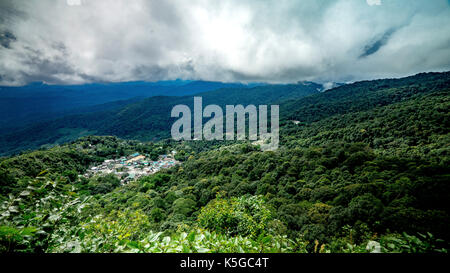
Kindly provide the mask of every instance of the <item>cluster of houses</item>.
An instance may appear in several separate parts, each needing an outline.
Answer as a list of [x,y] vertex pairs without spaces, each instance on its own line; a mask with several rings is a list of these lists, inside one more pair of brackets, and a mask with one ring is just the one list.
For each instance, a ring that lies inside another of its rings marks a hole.
[[162,169],[168,168],[180,163],[179,161],[175,160],[174,156],[176,152],[172,150],[172,153],[168,155],[160,155],[157,161],[148,160],[146,155],[142,155],[138,153],[135,153],[127,157],[123,157],[116,159],[105,160],[102,164],[91,167],[83,176],[87,178],[97,175],[115,174],[120,179],[122,184],[125,184],[142,176],[149,175],[157,172]]

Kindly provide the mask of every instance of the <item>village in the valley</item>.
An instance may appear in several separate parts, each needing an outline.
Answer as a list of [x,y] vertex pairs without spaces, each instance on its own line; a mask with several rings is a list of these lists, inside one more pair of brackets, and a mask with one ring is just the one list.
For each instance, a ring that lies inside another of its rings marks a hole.
[[83,175],[87,178],[97,175],[115,174],[120,180],[122,185],[137,179],[142,176],[149,175],[157,172],[162,169],[168,168],[180,163],[179,161],[175,160],[174,156],[177,152],[173,151],[168,155],[160,155],[157,161],[151,161],[148,156],[135,153],[127,157],[123,157],[116,159],[105,160],[102,164],[92,167]]

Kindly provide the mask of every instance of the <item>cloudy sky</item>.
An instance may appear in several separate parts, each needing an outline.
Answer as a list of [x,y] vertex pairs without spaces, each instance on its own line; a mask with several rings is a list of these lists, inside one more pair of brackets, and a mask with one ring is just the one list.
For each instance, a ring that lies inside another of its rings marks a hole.
[[427,71],[450,71],[450,0],[228,0],[131,0],[0,0],[0,85],[22,85],[36,80],[52,84],[145,80],[150,81],[174,79],[197,79],[221,81],[294,82],[305,80],[324,82],[344,82],[375,78],[396,77]]

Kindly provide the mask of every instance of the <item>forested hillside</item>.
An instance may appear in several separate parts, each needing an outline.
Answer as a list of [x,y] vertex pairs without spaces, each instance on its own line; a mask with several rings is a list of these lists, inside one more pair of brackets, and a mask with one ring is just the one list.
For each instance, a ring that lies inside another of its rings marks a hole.
[[[0,136],[0,154],[10,154],[29,149],[36,149],[43,145],[67,142],[83,136],[95,134],[100,135],[113,135],[129,139],[136,139],[145,141],[152,140],[158,140],[170,137],[170,127],[174,120],[170,115],[172,107],[178,104],[193,105],[193,96],[176,97],[156,96],[127,104],[120,103],[107,107],[97,106],[99,111],[90,111],[84,114],[70,115],[54,120],[39,123],[13,130],[4,130]],[[309,83],[307,84],[258,86],[249,88],[225,88],[197,94],[203,98],[203,104],[217,104],[221,106],[241,104],[253,104],[258,105],[281,101],[287,99],[299,98],[318,93],[322,85]]]
[[[280,102],[281,122],[281,145],[277,151],[261,152],[259,147],[247,142],[176,142],[169,140],[142,143],[111,137],[85,137],[64,145],[0,159],[1,202],[0,231],[0,251],[29,252],[335,252],[447,252],[449,247],[450,153],[449,117],[450,101],[450,73],[421,74],[403,79],[382,80],[354,83],[298,99],[285,101],[283,96],[268,96],[252,104]],[[137,152],[156,155],[169,153],[177,150],[176,158],[183,163],[121,186],[113,175],[87,178],[80,176],[86,169],[101,161]],[[152,115],[134,104],[116,116]],[[143,107],[153,102],[152,107],[162,106],[166,99],[162,97],[141,102]],[[122,131],[120,120],[115,119],[114,127]],[[206,93],[203,103],[213,103]]]

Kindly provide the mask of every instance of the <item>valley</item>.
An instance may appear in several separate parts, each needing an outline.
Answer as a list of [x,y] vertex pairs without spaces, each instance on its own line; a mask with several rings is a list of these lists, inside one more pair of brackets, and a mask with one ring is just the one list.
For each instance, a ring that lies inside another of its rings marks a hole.
[[[204,103],[219,105],[245,103],[280,105],[280,147],[273,151],[262,151],[254,141],[178,141],[168,138],[171,106],[180,103],[192,104],[193,97],[153,97],[127,106],[121,110],[82,116],[64,117],[60,120],[23,129],[21,133],[3,137],[3,152],[10,151],[14,144],[18,153],[0,157],[0,252],[101,252],[192,252],[255,253],[266,252],[299,253],[367,253],[373,251],[387,253],[446,253],[449,248],[449,218],[450,115],[450,72],[438,73],[424,73],[404,78],[356,82],[321,92],[299,85],[260,86],[246,89],[246,96],[238,97],[229,88],[202,93]],[[55,144],[54,128],[70,127],[74,124],[96,131],[95,135],[88,135]],[[33,151],[22,151],[33,146],[20,145],[34,139],[45,146]],[[152,132],[153,138],[145,140],[145,132]]]

